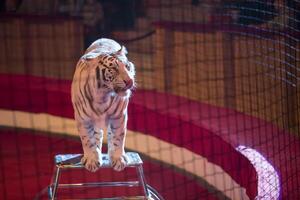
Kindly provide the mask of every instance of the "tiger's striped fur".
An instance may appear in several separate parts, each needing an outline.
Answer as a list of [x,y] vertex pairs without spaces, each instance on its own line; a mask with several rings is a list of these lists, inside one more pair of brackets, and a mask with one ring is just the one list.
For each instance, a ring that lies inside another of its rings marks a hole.
[[124,46],[121,47],[116,41],[103,38],[96,41],[87,49],[85,53],[80,59],[77,64],[72,83],[71,91],[71,95],[74,111],[74,115],[80,137],[81,138],[84,155],[81,161],[87,170],[94,172],[101,166],[101,154],[103,134],[107,132],[108,144],[108,153],[110,157],[113,168],[118,171],[123,170],[126,164],[126,159],[124,147],[127,125],[127,109],[132,88],[134,87],[134,79],[135,73],[134,66],[126,57],[127,52]]

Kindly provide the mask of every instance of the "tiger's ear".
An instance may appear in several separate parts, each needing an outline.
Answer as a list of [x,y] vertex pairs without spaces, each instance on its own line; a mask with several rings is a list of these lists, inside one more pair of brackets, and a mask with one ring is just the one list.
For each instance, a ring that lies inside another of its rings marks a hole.
[[119,56],[123,56],[127,54],[128,53],[126,48],[124,47],[126,46],[121,46],[121,49],[119,50],[115,53],[114,54],[114,55]]

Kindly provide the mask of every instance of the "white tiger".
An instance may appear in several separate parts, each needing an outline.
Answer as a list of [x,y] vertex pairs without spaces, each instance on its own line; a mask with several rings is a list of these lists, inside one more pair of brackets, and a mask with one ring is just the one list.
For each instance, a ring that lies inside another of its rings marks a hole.
[[123,170],[126,165],[126,157],[124,147],[127,125],[127,110],[129,99],[131,94],[131,90],[135,85],[134,76],[135,78],[135,71],[133,63],[129,62],[126,56],[127,52],[125,47],[110,39],[103,38],[97,40],[87,49],[85,53],[80,59],[77,64],[72,83],[71,90],[71,95],[75,119],[81,140],[83,149],[84,155],[81,161],[87,170],[94,172],[101,166],[101,154],[103,134],[107,132],[108,144],[108,152],[112,166],[117,171]]

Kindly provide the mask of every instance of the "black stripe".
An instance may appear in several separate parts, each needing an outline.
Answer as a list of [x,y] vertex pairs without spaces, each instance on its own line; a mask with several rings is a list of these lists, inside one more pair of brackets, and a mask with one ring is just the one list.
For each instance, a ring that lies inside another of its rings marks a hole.
[[79,83],[78,86],[79,84],[79,92],[83,100],[85,105],[87,105],[85,99],[85,97],[82,92],[81,87],[81,75],[83,71],[83,67],[79,72],[79,81],[78,79]]
[[108,106],[103,112],[107,112],[108,110],[111,106],[113,102],[113,97],[111,97],[110,100],[110,104]]
[[120,99],[118,103],[119,104],[117,104],[115,109],[111,115],[112,116],[114,116],[116,113],[120,105],[121,101]]
[[119,119],[124,115],[125,115],[122,111],[124,110],[122,109],[120,113],[118,115],[111,118],[109,119],[113,120],[117,120]]
[[87,99],[89,99],[93,100],[93,98],[90,87],[89,80],[90,76],[88,73],[88,76],[85,81],[84,86],[84,92]]
[[118,62],[116,61],[118,60],[115,61],[117,68],[120,68],[120,66]]
[[81,59],[78,63],[76,68],[81,68],[83,64],[84,65],[85,63],[85,66],[82,67],[85,67],[86,66],[86,63],[82,60]]
[[90,117],[89,113],[88,115],[87,113],[84,106],[81,102],[78,102],[79,106],[80,106],[81,110],[83,113],[84,114],[88,117]]
[[105,64],[103,64],[104,67],[109,68],[109,66]]
[[100,82],[101,84],[100,79],[100,71],[99,67],[96,67],[96,76],[97,82],[97,86],[99,89],[101,85]]
[[[98,116],[99,116],[99,114],[95,109],[93,106],[93,99],[91,95],[90,87],[88,83],[88,81],[86,81],[84,88],[85,89],[84,92],[87,99],[90,107],[94,113]],[[89,74],[87,79],[88,80],[89,78]]]
[[[124,102],[122,106],[121,111],[118,115],[111,118],[112,120],[117,119],[122,117],[123,113],[124,110],[127,105],[128,102]],[[116,114],[115,112],[114,114]],[[119,105],[118,106],[119,108]]]
[[[77,102],[80,107],[82,111],[86,116],[90,117],[91,116],[87,114],[86,109],[85,109],[87,105],[86,104],[85,98],[82,94],[80,91],[82,98],[79,98],[78,96]],[[83,105],[82,100],[83,98],[83,101],[85,105]]]
[[83,119],[84,119],[81,115],[79,110],[78,107],[77,102],[76,101],[75,106],[76,112],[82,120]]
[[104,68],[101,70],[102,74],[102,78],[106,81],[108,81],[105,76],[105,70],[107,69]]

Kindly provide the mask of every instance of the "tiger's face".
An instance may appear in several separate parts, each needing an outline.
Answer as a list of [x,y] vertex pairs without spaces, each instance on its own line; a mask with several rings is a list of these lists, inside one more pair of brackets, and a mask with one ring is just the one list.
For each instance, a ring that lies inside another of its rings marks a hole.
[[133,63],[129,62],[127,59],[122,61],[116,57],[112,55],[106,55],[99,59],[98,65],[96,70],[99,70],[95,73],[97,74],[97,79],[101,79],[101,84],[98,84],[98,88],[99,87],[105,88],[118,94],[123,93],[130,90],[131,89],[135,86],[134,75],[135,77],[135,71]]

